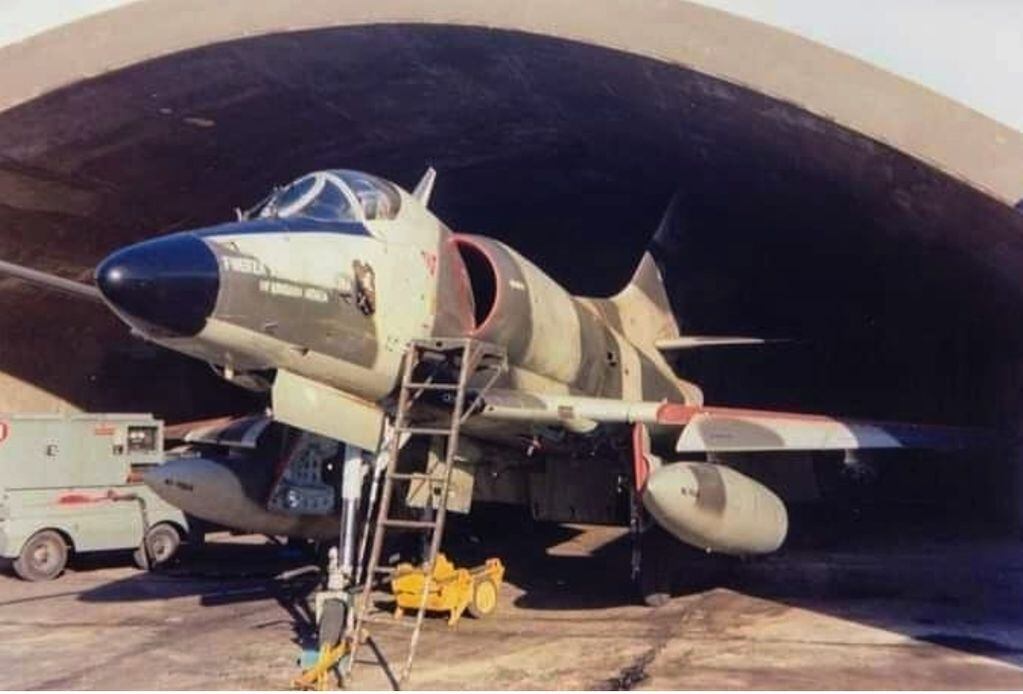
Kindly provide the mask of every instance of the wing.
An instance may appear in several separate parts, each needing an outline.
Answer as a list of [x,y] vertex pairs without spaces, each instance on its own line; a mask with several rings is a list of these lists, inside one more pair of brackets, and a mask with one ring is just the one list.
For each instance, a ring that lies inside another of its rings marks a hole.
[[911,448],[953,450],[983,445],[988,437],[985,432],[970,428],[850,419],[819,415],[713,407],[693,407],[666,405],[661,412],[661,421],[683,427],[675,447],[677,452],[722,452],[790,450],[799,451]]
[[798,451],[915,448],[954,450],[982,445],[990,439],[986,432],[970,428],[859,420],[819,415],[717,407],[694,406],[663,402],[629,402],[603,398],[523,393],[495,389],[486,394],[478,416],[492,420],[514,422],[530,422],[550,426],[561,426],[572,431],[588,431],[601,424],[616,425],[645,424],[653,432],[678,436],[674,450],[685,453],[711,452]]
[[30,283],[60,291],[96,302],[102,303],[102,295],[95,286],[74,281],[12,263],[0,260],[0,275],[8,275]]

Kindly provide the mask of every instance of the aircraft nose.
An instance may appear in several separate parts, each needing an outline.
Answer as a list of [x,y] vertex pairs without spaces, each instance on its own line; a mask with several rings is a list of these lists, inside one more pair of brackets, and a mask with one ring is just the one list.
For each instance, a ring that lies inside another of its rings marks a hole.
[[195,335],[203,329],[206,320],[213,311],[219,289],[219,271],[217,259],[204,241],[194,234],[182,233],[150,240],[118,250],[103,261],[96,269],[96,283],[106,300],[117,310],[146,324],[183,336]]

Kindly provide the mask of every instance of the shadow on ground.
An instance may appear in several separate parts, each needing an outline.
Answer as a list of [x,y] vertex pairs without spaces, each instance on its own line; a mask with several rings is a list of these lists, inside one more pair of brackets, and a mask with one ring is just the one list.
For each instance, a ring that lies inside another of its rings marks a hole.
[[[992,635],[991,624],[1018,622],[1023,618],[1023,564],[1018,541],[1000,536],[997,528],[934,519],[916,510],[908,515],[897,511],[842,518],[817,511],[801,513],[797,508],[792,542],[781,552],[761,560],[743,562],[699,554],[679,545],[676,567],[675,595],[684,595],[720,588],[894,632],[913,639],[1023,667],[1023,649]],[[629,577],[631,542],[627,532],[587,531],[586,527],[534,522],[524,512],[490,508],[468,518],[454,517],[448,525],[445,549],[456,565],[476,565],[491,556],[499,556],[507,566],[506,580],[522,591],[514,606],[531,610],[597,610],[637,604],[638,597]],[[294,626],[294,643],[308,646],[315,631],[310,597],[320,578],[310,556],[275,544],[229,541],[211,543],[201,552],[184,557],[176,566],[149,575],[142,572],[83,593],[79,599],[86,602],[142,601],[197,596],[204,607],[274,599]]]

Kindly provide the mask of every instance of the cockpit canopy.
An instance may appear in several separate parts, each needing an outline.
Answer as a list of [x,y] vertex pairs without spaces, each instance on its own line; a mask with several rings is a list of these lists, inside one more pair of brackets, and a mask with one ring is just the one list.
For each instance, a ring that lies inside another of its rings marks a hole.
[[260,218],[304,218],[324,222],[340,221],[345,222],[394,219],[400,209],[400,195],[394,185],[382,179],[365,173],[348,170],[325,170],[306,175],[275,191],[259,209],[256,216]]

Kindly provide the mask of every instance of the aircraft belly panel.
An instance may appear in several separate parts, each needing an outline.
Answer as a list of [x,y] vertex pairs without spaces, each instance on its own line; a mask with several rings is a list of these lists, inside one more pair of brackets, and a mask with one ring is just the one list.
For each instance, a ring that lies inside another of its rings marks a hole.
[[533,517],[538,520],[566,522],[603,523],[610,524],[627,522],[628,499],[627,494],[628,485],[620,482],[627,477],[627,471],[618,463],[597,459],[549,458],[542,471],[529,474],[530,506]]

